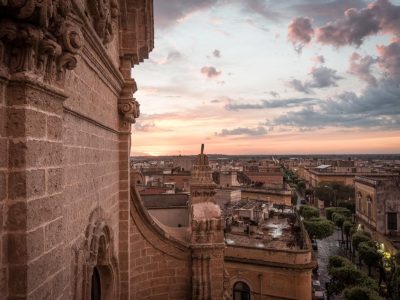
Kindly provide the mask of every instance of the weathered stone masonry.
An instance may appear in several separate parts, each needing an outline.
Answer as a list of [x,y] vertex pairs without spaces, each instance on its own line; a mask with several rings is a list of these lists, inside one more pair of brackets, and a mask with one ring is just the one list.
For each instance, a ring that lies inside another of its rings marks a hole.
[[[188,251],[184,246],[165,237],[162,231],[151,227],[151,220],[145,217],[139,198],[130,197],[128,165],[131,125],[139,115],[139,104],[133,97],[137,85],[131,77],[131,68],[145,59],[153,47],[153,5],[151,0],[52,0],[10,1],[0,2],[0,299],[90,299],[93,268],[99,272],[102,284],[102,294],[105,299],[168,299],[186,299],[190,289]],[[168,280],[171,274],[177,275]]]

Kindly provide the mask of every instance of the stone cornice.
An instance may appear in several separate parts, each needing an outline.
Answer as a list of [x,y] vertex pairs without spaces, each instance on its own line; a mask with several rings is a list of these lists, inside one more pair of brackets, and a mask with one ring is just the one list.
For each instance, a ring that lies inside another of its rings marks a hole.
[[[119,69],[112,60],[106,50],[105,46],[95,30],[89,17],[85,15],[84,8],[79,5],[76,0],[74,0],[73,3],[74,9],[77,15],[83,23],[82,33],[84,38],[87,43],[82,50],[82,58],[88,63],[107,86],[117,95],[121,92],[124,82],[124,77]],[[91,49],[95,54],[94,56],[91,52]]]

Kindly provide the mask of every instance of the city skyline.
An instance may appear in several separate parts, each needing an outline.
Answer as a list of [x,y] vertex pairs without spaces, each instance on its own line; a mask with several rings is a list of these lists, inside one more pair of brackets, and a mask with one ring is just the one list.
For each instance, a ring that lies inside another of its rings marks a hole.
[[400,1],[318,1],[292,1],[288,4],[269,1],[225,1],[221,0],[187,1],[160,1],[155,1],[155,49],[150,58],[132,71],[139,89],[135,96],[141,104],[141,116],[133,127],[132,155],[157,155],[196,154],[200,143],[206,143],[206,152],[231,154],[396,153],[400,148],[400,43],[398,38],[400,25]]

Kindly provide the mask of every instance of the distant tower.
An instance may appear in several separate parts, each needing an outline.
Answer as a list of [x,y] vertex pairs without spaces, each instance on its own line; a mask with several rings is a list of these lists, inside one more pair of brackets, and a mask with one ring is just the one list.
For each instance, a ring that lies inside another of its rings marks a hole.
[[215,191],[215,184],[212,179],[212,174],[207,155],[204,154],[204,143],[201,147],[201,152],[197,157],[192,170],[190,208],[191,232],[192,264],[192,300],[209,299],[222,299],[223,295],[224,259],[224,249],[225,247],[221,214],[221,210],[214,199]]

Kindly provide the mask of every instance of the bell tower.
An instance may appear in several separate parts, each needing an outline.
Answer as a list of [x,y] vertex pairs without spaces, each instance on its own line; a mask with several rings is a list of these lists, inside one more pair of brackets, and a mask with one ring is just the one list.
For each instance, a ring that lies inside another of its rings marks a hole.
[[192,254],[192,299],[222,299],[223,293],[224,253],[225,243],[224,245],[223,225],[220,208],[216,203],[214,198],[216,185],[212,179],[212,171],[209,165],[208,157],[204,152],[204,143],[201,147],[201,152],[197,157],[192,170],[192,175],[190,185],[191,194],[190,203],[191,244]]

